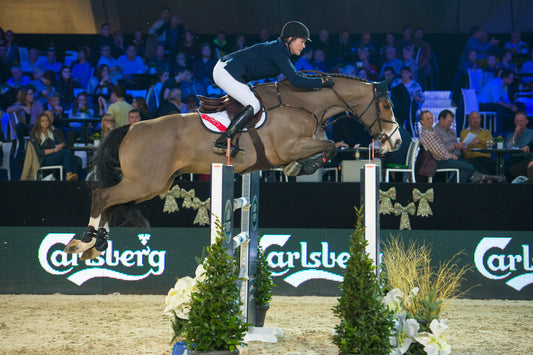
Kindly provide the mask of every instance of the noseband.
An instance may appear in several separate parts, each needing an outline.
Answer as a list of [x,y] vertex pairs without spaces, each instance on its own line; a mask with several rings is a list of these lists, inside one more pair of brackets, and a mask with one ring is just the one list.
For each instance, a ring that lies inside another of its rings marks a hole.
[[[379,91],[379,83],[372,83],[373,95],[372,99],[364,110],[359,115],[355,110],[355,109],[348,104],[333,87],[332,89],[335,94],[340,100],[355,117],[361,121],[363,117],[367,112],[373,103],[375,105],[376,117],[372,123],[367,129],[372,133],[373,127],[377,124],[378,132],[376,138],[382,143],[388,142],[391,148],[394,146],[389,138],[399,129],[398,123],[394,121],[381,118],[380,115],[379,98],[389,98],[390,92],[388,91]],[[392,123],[395,127],[391,134],[387,135],[383,130],[382,123]]]

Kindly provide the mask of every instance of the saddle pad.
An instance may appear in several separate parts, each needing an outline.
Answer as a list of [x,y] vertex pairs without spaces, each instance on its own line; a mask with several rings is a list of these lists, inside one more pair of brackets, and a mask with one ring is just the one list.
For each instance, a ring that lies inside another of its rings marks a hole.
[[[219,111],[221,112],[210,113],[206,113],[198,112],[202,123],[207,130],[214,133],[220,133],[225,132],[231,121],[228,116],[227,111]],[[266,120],[266,115],[264,111],[262,111],[260,120],[255,126],[256,129],[258,129],[263,125]],[[243,129],[244,132],[248,129]]]

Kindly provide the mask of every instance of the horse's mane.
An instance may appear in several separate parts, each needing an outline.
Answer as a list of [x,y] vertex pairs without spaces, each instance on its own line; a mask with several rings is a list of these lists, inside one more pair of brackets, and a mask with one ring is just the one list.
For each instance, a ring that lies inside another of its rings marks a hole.
[[362,78],[339,73],[327,73],[316,71],[301,71],[300,74],[310,77],[320,77],[329,76],[335,78],[341,78],[350,79],[366,83],[371,83],[373,82]]

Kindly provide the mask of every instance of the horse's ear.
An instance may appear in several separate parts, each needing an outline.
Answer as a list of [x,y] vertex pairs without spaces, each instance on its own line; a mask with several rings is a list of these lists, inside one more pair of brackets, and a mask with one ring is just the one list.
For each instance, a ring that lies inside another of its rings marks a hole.
[[393,78],[391,77],[390,77],[385,80],[379,83],[378,87],[380,92],[389,91],[389,87],[391,83]]

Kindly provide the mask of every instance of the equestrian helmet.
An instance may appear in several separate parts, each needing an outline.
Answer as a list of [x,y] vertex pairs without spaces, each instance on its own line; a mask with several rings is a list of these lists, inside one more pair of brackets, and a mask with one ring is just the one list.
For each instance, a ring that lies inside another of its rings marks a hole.
[[311,42],[310,35],[308,28],[302,23],[297,21],[288,21],[282,28],[280,37],[283,39],[290,37],[299,38],[303,38]]

